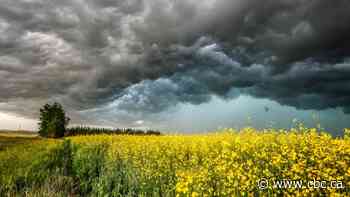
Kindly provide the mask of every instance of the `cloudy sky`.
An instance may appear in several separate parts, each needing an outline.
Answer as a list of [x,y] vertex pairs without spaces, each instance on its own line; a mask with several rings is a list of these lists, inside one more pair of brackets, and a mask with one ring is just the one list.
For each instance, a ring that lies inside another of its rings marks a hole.
[[311,123],[316,116],[332,129],[348,126],[350,109],[350,2],[346,0],[331,1],[323,0],[201,0],[141,0],[0,0],[0,127],[18,128],[21,123],[34,130],[40,106],[48,102],[58,101],[63,104],[75,124],[84,124],[129,127],[149,127],[167,130],[180,130],[193,131],[214,129],[218,127],[240,127],[248,118],[254,126],[263,127],[272,123],[287,128],[294,117]]

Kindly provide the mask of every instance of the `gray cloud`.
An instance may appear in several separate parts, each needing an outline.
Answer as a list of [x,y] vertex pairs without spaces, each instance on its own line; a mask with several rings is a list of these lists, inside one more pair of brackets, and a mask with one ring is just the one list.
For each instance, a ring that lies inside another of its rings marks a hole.
[[159,113],[181,103],[199,104],[209,101],[214,94],[230,100],[240,94],[247,94],[277,101],[282,104],[293,106],[303,109],[320,109],[342,107],[346,112],[350,108],[349,61],[349,41],[350,3],[344,0],[330,3],[324,0],[309,1],[305,0],[281,0],[277,1],[237,0],[231,1],[219,0],[205,0],[200,2],[193,0],[157,0],[153,1],[137,0],[123,1],[115,0],[55,0],[49,1],[35,0],[31,1],[23,0],[14,1],[0,0],[0,97],[1,109],[32,117],[39,106],[48,101],[60,101],[78,116],[89,110],[110,109],[120,110],[124,115],[123,121],[140,118],[134,114]]

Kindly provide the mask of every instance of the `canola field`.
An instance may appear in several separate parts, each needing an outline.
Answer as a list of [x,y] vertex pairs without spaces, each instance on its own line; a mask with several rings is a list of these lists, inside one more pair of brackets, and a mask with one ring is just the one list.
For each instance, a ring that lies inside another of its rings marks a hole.
[[225,129],[216,133],[197,135],[130,136],[108,135],[79,136],[56,140],[37,140],[29,144],[23,144],[0,151],[0,196],[177,196],[181,197],[196,196],[350,196],[350,140],[347,133],[342,137],[334,138],[327,134],[318,132],[314,129],[301,127],[288,131],[271,129],[262,131],[248,128],[237,131],[230,129]]

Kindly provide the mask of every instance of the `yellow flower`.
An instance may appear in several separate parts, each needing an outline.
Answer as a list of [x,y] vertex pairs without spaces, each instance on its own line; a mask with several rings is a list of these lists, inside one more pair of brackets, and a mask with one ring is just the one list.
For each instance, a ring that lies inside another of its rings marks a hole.
[[[81,153],[80,149],[106,144],[105,161],[105,168],[113,172],[122,172],[126,174],[122,181],[128,184],[136,184],[135,188],[149,192],[150,188],[155,188],[154,192],[159,191],[176,194],[176,196],[253,196],[257,190],[257,182],[261,179],[299,179],[306,180],[310,178],[315,178],[321,180],[342,180],[348,186],[350,182],[350,170],[349,166],[350,141],[346,139],[336,138],[323,134],[318,134],[315,129],[309,129],[299,124],[297,129],[283,130],[268,129],[261,132],[253,128],[246,128],[239,131],[228,129],[214,133],[199,135],[132,136],[117,136],[103,135],[70,137],[78,152],[74,154],[73,160]],[[2,180],[9,181],[7,174],[15,172],[22,174],[23,166],[32,164],[31,155],[54,148],[62,142],[58,140],[34,142],[31,147],[20,145],[9,150],[0,152],[0,185]],[[317,196],[318,190],[310,189],[301,190],[291,188],[283,190],[259,190],[259,195],[280,196],[284,195],[297,196]],[[330,196],[344,196],[341,190],[326,190]],[[350,133],[350,129],[345,129],[345,134]],[[16,184],[13,180],[14,189]],[[115,164],[119,165],[117,170]]]

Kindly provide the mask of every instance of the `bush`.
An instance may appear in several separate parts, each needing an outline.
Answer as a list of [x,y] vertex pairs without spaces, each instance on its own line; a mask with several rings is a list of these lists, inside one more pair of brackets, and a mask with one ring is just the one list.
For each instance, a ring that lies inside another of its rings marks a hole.
[[58,103],[51,104],[53,105],[48,104],[44,105],[40,110],[39,135],[43,137],[47,137],[56,138],[63,137],[70,119],[66,116],[62,106]]

